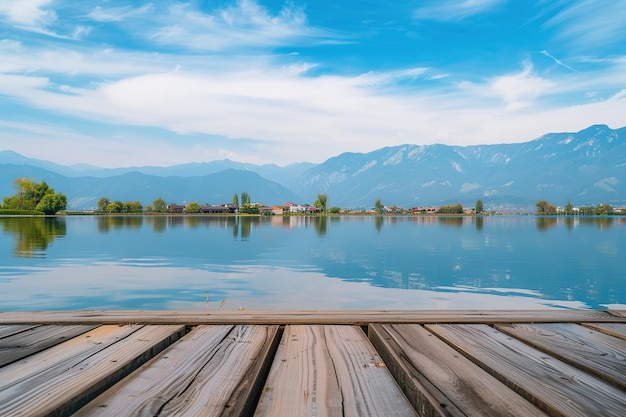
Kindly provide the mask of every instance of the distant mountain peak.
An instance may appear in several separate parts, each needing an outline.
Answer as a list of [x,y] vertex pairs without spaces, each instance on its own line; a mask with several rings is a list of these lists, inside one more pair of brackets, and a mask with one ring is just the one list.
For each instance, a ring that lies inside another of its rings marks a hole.
[[[384,203],[406,207],[456,204],[473,205],[476,199],[482,199],[486,207],[532,207],[537,200],[546,199],[556,205],[564,205],[570,198],[575,205],[607,203],[626,205],[626,127],[613,130],[604,124],[595,124],[577,132],[548,133],[528,142],[462,146],[405,144],[385,147],[366,153],[346,152],[330,158],[321,164],[295,163],[282,168],[274,164],[256,165],[225,160],[184,164],[165,167],[136,167],[109,169],[84,166],[69,167],[25,157],[11,150],[0,151],[0,190],[9,195],[13,193],[12,182],[18,175],[43,179],[60,192],[72,193],[73,201],[95,204],[94,200],[103,196],[122,199],[140,192],[147,198],[167,195],[179,202],[195,199],[223,203],[231,201],[233,193],[249,192],[255,200],[263,199],[255,194],[255,189],[262,190],[268,203],[276,202],[270,196],[274,192],[279,200],[294,200],[306,203],[312,203],[320,192],[327,194],[331,205],[346,208],[371,208],[379,197]],[[136,185],[128,189],[129,182]]]

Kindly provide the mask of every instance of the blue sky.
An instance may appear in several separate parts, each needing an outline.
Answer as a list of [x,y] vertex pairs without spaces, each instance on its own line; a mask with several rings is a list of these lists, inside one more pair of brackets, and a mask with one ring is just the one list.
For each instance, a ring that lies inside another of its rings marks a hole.
[[435,0],[391,2],[368,0],[201,0],[181,1],[1,0],[0,5],[0,149],[11,149],[28,156],[68,165],[82,163],[108,167],[173,164],[228,159],[242,162],[287,164],[300,161],[319,162],[343,152],[364,152],[405,143],[465,145],[529,141],[548,132],[576,131],[600,122],[614,128],[626,126],[626,3],[622,0]]

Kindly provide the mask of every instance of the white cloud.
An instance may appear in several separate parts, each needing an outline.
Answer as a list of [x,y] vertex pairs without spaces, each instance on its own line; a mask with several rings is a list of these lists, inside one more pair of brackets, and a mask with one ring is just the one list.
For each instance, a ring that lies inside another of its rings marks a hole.
[[92,19],[99,22],[118,22],[133,17],[139,16],[145,14],[153,9],[153,3],[148,3],[140,7],[134,8],[130,6],[114,7],[107,8],[99,6],[96,6],[87,16]]
[[564,2],[563,8],[553,17],[546,22],[546,26],[557,31],[559,38],[568,42],[569,45],[575,49],[596,47],[621,42],[626,38],[626,26],[622,18],[616,18],[624,15],[625,5],[623,0],[581,0],[574,2]]
[[564,63],[563,62],[552,55],[546,50],[542,50],[540,53],[550,58],[557,64],[572,71],[577,72],[575,69],[568,65]]
[[[606,123],[615,127],[623,125],[622,115],[626,113],[626,98],[617,91],[608,99],[562,106],[523,106],[566,87],[555,81],[537,77],[529,63],[518,73],[502,75],[458,92],[441,91],[415,92],[394,91],[388,85],[381,91],[373,80],[395,78],[397,72],[349,77],[308,75],[309,65],[276,66],[269,62],[255,70],[246,70],[241,67],[231,72],[202,72],[191,69],[130,76],[113,81],[67,90],[44,77],[5,75],[0,80],[0,93],[45,110],[119,125],[150,126],[175,132],[181,140],[198,135],[194,158],[210,159],[207,155],[225,155],[238,160],[284,163],[306,160],[317,162],[346,150],[365,151],[406,142],[424,144],[436,142],[444,126],[449,144],[509,142],[532,139],[546,132],[575,130],[596,123]],[[171,158],[182,153],[176,144],[176,135],[171,135],[172,144],[156,141],[152,147]],[[214,146],[213,135],[231,138],[233,149]],[[236,143],[241,138],[254,139],[255,147],[236,151]],[[139,156],[141,146],[137,143],[133,147]],[[157,159],[156,152],[149,152]]]
[[302,9],[288,2],[278,14],[273,15],[265,8],[253,0],[238,0],[234,5],[218,10],[211,14],[203,13],[187,4],[176,4],[171,6],[165,16],[158,20],[161,24],[157,30],[150,34],[150,39],[164,45],[175,45],[196,50],[217,51],[241,47],[251,48],[276,46],[294,42],[299,39],[308,39],[308,42],[317,42],[317,37],[329,37],[324,31],[308,27],[306,15]]
[[92,28],[87,26],[81,25],[79,25],[75,27],[73,32],[71,36],[72,39],[81,39],[89,35],[92,30]]
[[554,85],[554,83],[540,77],[534,73],[532,64],[529,62],[524,62],[524,67],[522,71],[515,74],[499,76],[492,79],[489,83],[490,90],[502,99],[508,109],[517,109],[530,106],[537,97],[548,94]]
[[[578,130],[596,122],[622,127],[626,110],[626,57],[568,57],[567,62],[580,71],[541,72],[528,60],[518,69],[459,83],[459,75],[448,69],[418,66],[332,76],[322,64],[296,54],[271,54],[271,47],[310,44],[330,39],[334,35],[310,26],[302,9],[288,4],[279,12],[271,12],[253,0],[242,0],[229,7],[207,13],[179,3],[163,10],[158,3],[132,7],[92,8],[88,18],[123,29],[139,23],[129,36],[143,35],[168,45],[165,52],[135,51],[123,44],[111,47],[81,41],[32,43],[26,38],[0,39],[0,99],[9,109],[14,102],[39,114],[19,116],[38,121],[38,116],[69,117],[86,125],[92,122],[133,131],[118,143],[124,143],[125,160],[149,160],[160,164],[167,158],[185,163],[185,155],[180,143],[193,143],[193,158],[212,159],[220,155],[243,161],[287,163],[305,160],[316,162],[345,151],[364,151],[404,143],[425,144],[444,141],[450,144],[509,142],[532,139],[546,132]],[[0,2],[0,14],[13,21],[45,28],[55,15],[44,1]],[[94,138],[77,130],[71,142],[65,142],[64,135],[51,130],[50,137],[59,143],[69,143],[79,161],[99,163],[98,155],[114,155],[104,136]],[[447,1],[441,3],[441,16],[434,5],[421,11],[432,18],[464,18],[500,5],[498,1]],[[0,145],[13,149],[16,137],[29,144],[41,144],[43,134],[12,126],[10,137],[3,134],[9,128],[0,131]],[[85,25],[72,25],[74,38],[90,37],[97,30]],[[135,132],[144,127],[161,132],[163,137],[150,139]],[[187,47],[195,50],[187,54],[177,52]],[[146,32],[147,22],[156,30]],[[546,51],[545,55],[564,65]]]
[[449,21],[458,21],[479,14],[486,12],[503,3],[503,0],[438,0],[432,5],[419,8],[415,13],[416,19],[423,19]]
[[3,0],[0,4],[0,14],[4,15],[12,22],[18,25],[26,27],[45,27],[56,20],[56,13],[52,10],[43,8],[53,2],[50,0]]

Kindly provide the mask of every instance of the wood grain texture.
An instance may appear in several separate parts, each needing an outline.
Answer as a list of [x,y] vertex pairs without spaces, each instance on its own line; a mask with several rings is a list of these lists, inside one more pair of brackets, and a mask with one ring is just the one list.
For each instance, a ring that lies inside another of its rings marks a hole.
[[0,368],[0,416],[24,415],[33,416],[68,415],[135,369],[182,335],[185,326],[175,325],[171,326],[103,326],[20,361]]
[[126,324],[130,323],[153,324],[185,324],[189,325],[214,324],[343,324],[366,325],[370,323],[492,323],[605,322],[626,323],[626,315],[613,314],[609,311],[593,310],[338,310],[238,311],[227,310],[195,311],[96,311],[78,310],[74,311],[31,312],[0,312],[0,324]]
[[278,326],[201,326],[191,332],[76,413],[75,417],[88,416],[168,416],[202,416],[249,415],[255,409],[245,401],[254,395],[256,380],[263,378],[260,374],[265,363],[271,363],[271,348],[277,336]]
[[0,339],[19,333],[23,332],[27,330],[32,329],[38,325],[0,325]]
[[427,329],[436,334],[457,350],[552,416],[589,417],[593,416],[604,417],[623,417],[626,413],[626,394],[621,390],[595,377],[565,363],[491,327],[484,325],[458,325],[425,325]]
[[344,417],[369,416],[414,416],[415,412],[411,407],[361,329],[353,326],[287,326],[285,330],[259,403],[255,416],[289,416],[340,416]]
[[92,325],[46,325],[28,328],[22,331],[14,333],[0,339],[0,366],[6,365],[46,349],[50,347],[68,340],[74,337],[87,332],[98,326]]
[[576,324],[562,323],[550,323],[548,324],[504,324],[495,326],[498,330],[515,337],[536,348],[568,363],[573,366],[583,369],[626,390],[626,341]]
[[590,328],[595,330],[621,339],[626,340],[626,323],[582,323],[583,326]]
[[[480,416],[515,416],[519,417],[546,416],[546,414],[446,344],[437,337],[419,325],[405,324],[396,325],[390,324],[375,324],[370,326],[369,337],[374,341],[374,345],[388,364],[396,380],[400,381],[409,399],[415,399],[414,408],[420,411],[420,415],[463,416],[471,415]],[[430,396],[432,404],[424,404]]]

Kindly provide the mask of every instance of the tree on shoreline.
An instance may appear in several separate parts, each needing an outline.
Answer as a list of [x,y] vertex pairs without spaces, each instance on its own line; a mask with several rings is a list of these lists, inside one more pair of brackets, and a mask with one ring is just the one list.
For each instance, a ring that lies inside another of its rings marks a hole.
[[380,197],[375,202],[375,209],[374,207],[375,212],[380,213],[382,213],[383,209],[383,208]]
[[317,199],[313,204],[313,206],[321,210],[321,211],[325,213],[326,212],[327,204],[327,195],[325,194],[318,194]]
[[557,214],[557,212],[556,207],[545,200],[541,200],[536,203],[536,213],[539,215],[553,215]]
[[443,214],[462,214],[463,212],[463,208],[462,204],[458,203],[455,205],[451,205],[441,206],[437,212]]
[[483,207],[483,203],[479,198],[476,202],[475,207],[475,214],[479,214],[483,212],[484,211]]
[[196,202],[190,202],[185,209],[185,212],[193,214],[198,213],[200,212],[201,206]]
[[162,198],[158,198],[153,201],[152,208],[152,210],[156,213],[165,213],[169,211],[168,208],[167,203]]
[[56,193],[43,179],[40,183],[36,183],[33,179],[22,178],[14,179],[14,184],[16,188],[16,194],[10,197],[5,197],[1,208],[6,210],[27,211],[38,211],[50,215],[66,210],[67,206],[67,198],[64,194]]
[[241,193],[241,199],[240,204],[241,202],[241,206],[250,206],[251,202],[250,194],[249,193],[244,191],[244,192]]

